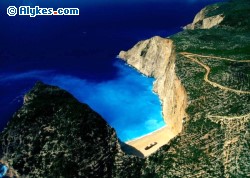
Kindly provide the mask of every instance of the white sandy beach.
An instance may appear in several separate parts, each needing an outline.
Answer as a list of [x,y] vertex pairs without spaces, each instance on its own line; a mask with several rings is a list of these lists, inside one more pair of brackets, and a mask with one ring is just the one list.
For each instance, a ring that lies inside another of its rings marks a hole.
[[[164,127],[156,131],[144,136],[134,140],[126,142],[126,144],[127,144],[135,148],[141,152],[145,157],[148,156],[156,151],[162,146],[168,143],[170,139],[171,139],[175,136],[170,130],[167,125]],[[145,148],[156,141],[157,143],[157,144],[151,148],[147,150],[145,150]]]

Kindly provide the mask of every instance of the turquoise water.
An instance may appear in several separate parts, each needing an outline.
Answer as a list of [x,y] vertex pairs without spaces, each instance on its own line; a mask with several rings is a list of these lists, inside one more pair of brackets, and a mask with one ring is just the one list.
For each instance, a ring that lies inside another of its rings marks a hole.
[[[0,22],[1,26],[0,31],[1,37],[0,60],[0,132],[4,128],[14,112],[21,107],[23,95],[31,89],[38,80],[63,88],[70,92],[80,101],[88,104],[105,118],[108,123],[116,129],[121,140],[126,141],[154,131],[164,125],[161,115],[161,107],[157,96],[151,92],[153,79],[144,77],[118,60],[113,58],[121,51],[129,49],[140,40],[144,40],[156,35],[164,37],[180,32],[181,27],[191,22],[198,11],[206,5],[221,0],[132,0],[121,0],[117,1],[111,0],[80,0],[70,1],[34,0],[30,1],[20,0],[0,1],[0,9],[1,15]],[[6,8],[11,5],[27,5],[45,7],[76,7],[80,9],[80,16],[39,16],[35,18],[24,16],[9,17],[6,13]]]
[[65,76],[59,75],[54,77],[52,81],[48,83],[59,86],[69,91],[82,102],[88,103],[91,107],[105,118],[111,126],[115,128],[119,137],[123,141],[127,141],[136,138],[154,131],[166,125],[165,124],[162,117],[160,101],[157,95],[152,92],[152,88],[154,79],[143,76],[133,69],[121,62],[116,61],[114,65],[118,70],[118,74],[115,79],[99,83],[91,82],[81,79],[69,76]]
[[143,76],[134,69],[127,65],[119,59],[115,59],[113,65],[117,70],[117,74],[115,78],[101,82],[96,82],[70,75],[58,74],[52,71],[30,71],[25,73],[11,74],[1,76],[0,82],[9,81],[7,82],[30,81],[35,81],[40,80],[48,84],[58,86],[68,91],[76,97],[81,102],[86,103],[103,117],[116,131],[119,138],[123,141],[128,141],[147,134],[165,126],[162,116],[160,102],[158,96],[152,92],[153,83],[154,79]]
[[6,174],[8,170],[8,169],[5,165],[1,164],[0,165],[0,178],[4,177]]

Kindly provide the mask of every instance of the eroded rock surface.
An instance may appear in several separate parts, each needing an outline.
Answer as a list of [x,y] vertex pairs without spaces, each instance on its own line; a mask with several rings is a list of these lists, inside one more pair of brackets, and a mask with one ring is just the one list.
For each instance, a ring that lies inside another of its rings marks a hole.
[[[23,177],[129,177],[150,177],[154,178],[171,177],[198,178],[202,177],[211,178],[240,178],[250,177],[250,154],[249,150],[250,136],[250,105],[248,93],[237,93],[213,86],[204,81],[205,69],[195,61],[183,56],[183,52],[191,53],[198,60],[211,68],[209,79],[224,86],[237,90],[249,91],[249,63],[235,62],[249,59],[250,1],[246,0],[233,0],[213,7],[219,7],[207,16],[200,14],[196,21],[218,15],[224,14],[225,18],[217,28],[207,29],[186,30],[171,37],[176,46],[176,54],[171,40],[158,37],[143,41],[127,52],[121,52],[120,56],[144,74],[155,78],[154,91],[158,93],[163,105],[164,118],[171,127],[171,131],[177,133],[182,130],[177,136],[153,154],[144,159],[125,155],[120,149],[115,133],[100,117],[88,107],[76,101],[72,96],[57,88],[39,84],[26,96],[24,105],[14,116],[11,122],[0,136],[0,159],[11,170],[16,171]],[[188,105],[186,110],[188,116],[181,125],[182,118],[180,114],[185,106],[185,92],[182,86],[184,86],[188,96]],[[73,172],[65,168],[72,168]],[[8,172],[9,178],[13,176]]]
[[149,77],[153,77],[157,80],[154,83],[154,91],[158,94],[160,99],[162,103],[163,113],[164,118],[167,124],[173,135],[177,135],[182,129],[182,121],[185,116],[185,112],[187,101],[186,94],[185,90],[180,81],[177,77],[175,73],[175,52],[173,42],[172,40],[163,38],[157,36],[148,40],[142,41],[138,43],[131,49],[126,52],[121,50],[119,57],[126,61],[130,65],[137,69],[141,73]]
[[212,16],[208,16],[208,13],[210,13],[218,8],[215,4],[214,6],[212,6],[206,7],[199,12],[195,17],[192,23],[185,26],[184,29],[188,29],[192,30],[197,29],[209,29],[218,25],[223,21],[224,17],[224,15],[222,14]]

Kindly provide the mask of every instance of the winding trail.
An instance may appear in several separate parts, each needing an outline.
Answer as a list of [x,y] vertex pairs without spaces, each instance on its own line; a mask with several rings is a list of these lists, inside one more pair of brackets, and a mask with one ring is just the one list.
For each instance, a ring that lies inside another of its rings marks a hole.
[[243,118],[249,119],[250,117],[250,113],[247,114],[238,116],[221,116],[211,115],[207,115],[207,117],[211,119],[215,122],[221,121],[222,120],[226,120],[228,121],[237,119],[240,120],[245,119]]
[[204,77],[205,82],[206,82],[213,86],[214,87],[216,87],[226,91],[230,91],[239,94],[250,94],[250,91],[245,91],[233,89],[219,84],[210,80],[209,79],[209,75],[211,71],[210,67],[201,62],[197,59],[194,57],[211,58],[215,59],[226,60],[232,62],[246,63],[250,62],[250,60],[240,60],[240,61],[232,59],[219,57],[213,56],[207,56],[196,54],[185,52],[181,52],[180,54],[194,62],[195,62],[201,66],[206,69],[206,73]]
[[[242,158],[241,157],[242,154],[246,154],[245,150],[247,150],[247,146],[244,146],[249,136],[248,135],[247,128],[249,124],[250,116],[250,112],[242,115],[223,116],[217,115],[213,115],[207,114],[207,118],[216,123],[220,123],[221,127],[223,127],[225,131],[224,133],[222,154],[221,154],[223,162],[225,175],[230,175],[232,172],[232,167],[235,167],[238,173],[242,171],[239,163]],[[210,67],[197,59],[198,58],[204,58],[230,61],[231,62],[248,63],[250,60],[244,60],[238,61],[233,59],[211,56],[206,56],[192,53],[182,52],[180,54],[203,67],[206,71],[204,78],[205,82],[206,82],[213,86],[223,90],[233,92],[239,94],[250,94],[250,91],[246,91],[238,90],[223,86],[218,83],[209,80],[209,75],[211,71]]]

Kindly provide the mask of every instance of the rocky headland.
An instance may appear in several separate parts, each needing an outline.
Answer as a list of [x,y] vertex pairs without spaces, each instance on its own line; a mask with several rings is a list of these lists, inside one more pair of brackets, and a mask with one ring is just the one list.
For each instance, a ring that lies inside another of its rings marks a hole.
[[[119,142],[115,132],[99,114],[95,112],[88,106],[80,103],[69,93],[57,87],[46,85],[40,82],[38,82],[31,91],[24,96],[24,103],[21,109],[15,114],[5,130],[0,135],[0,140],[1,144],[0,151],[0,158],[10,169],[7,176],[12,177],[91,177],[117,177],[129,168],[138,158],[132,156],[128,157],[121,151]],[[135,176],[139,173],[132,173],[130,170],[131,176]],[[140,167],[140,163],[136,165]]]
[[250,2],[246,0],[232,0],[228,2],[220,3],[205,8],[196,16],[192,24],[183,31],[168,38],[154,37],[148,40],[141,41],[128,51],[122,51],[119,56],[136,69],[148,77],[155,77],[154,90],[158,95],[162,103],[163,114],[170,134],[165,134],[172,138],[166,138],[166,143],[145,158],[126,154],[121,150],[125,150],[143,157],[143,153],[137,150],[131,145],[120,143],[114,130],[95,112],[85,104],[79,103],[72,95],[58,88],[39,83],[24,97],[24,105],[13,117],[6,128],[0,135],[0,159],[8,168],[7,177],[136,177],[154,178],[171,177],[179,177],[192,178],[196,177],[217,178],[250,177],[250,156],[249,147],[250,139],[249,135],[250,129],[250,106],[249,97],[250,87],[249,78],[250,40],[249,36],[250,28]]

